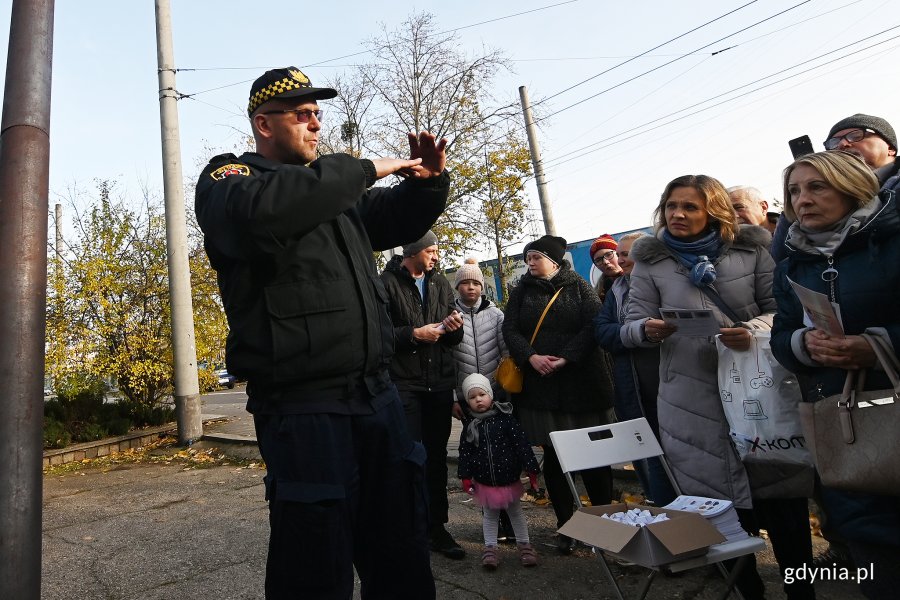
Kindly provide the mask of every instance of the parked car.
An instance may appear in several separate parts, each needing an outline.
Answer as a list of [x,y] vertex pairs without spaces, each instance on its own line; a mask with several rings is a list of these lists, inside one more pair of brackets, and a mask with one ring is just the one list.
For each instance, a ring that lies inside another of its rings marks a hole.
[[221,369],[217,371],[218,381],[218,385],[222,387],[226,387],[229,389],[234,389],[236,382],[236,378],[232,375],[227,372],[227,369]]

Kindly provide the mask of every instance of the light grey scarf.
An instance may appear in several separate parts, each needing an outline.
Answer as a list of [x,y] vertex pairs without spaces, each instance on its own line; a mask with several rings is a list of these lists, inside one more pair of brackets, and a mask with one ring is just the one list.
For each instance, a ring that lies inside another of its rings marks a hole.
[[511,414],[513,410],[511,402],[494,402],[490,409],[482,413],[474,413],[469,411],[471,418],[466,428],[466,433],[465,440],[473,444],[477,447],[480,441],[479,438],[478,426],[479,422],[494,416],[500,413],[507,414]]
[[837,222],[833,226],[821,231],[815,231],[802,227],[797,220],[791,225],[785,242],[797,250],[809,254],[820,254],[824,256],[832,256],[846,238],[862,228],[883,208],[882,200],[876,196],[870,203],[853,211]]

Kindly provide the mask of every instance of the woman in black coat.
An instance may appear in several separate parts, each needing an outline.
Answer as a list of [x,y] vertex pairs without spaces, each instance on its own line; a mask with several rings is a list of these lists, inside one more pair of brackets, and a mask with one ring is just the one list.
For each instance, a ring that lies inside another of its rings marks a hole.
[[[528,438],[544,449],[544,476],[559,526],[563,525],[574,513],[574,500],[550,441],[549,432],[601,425],[609,422],[607,414],[612,402],[611,376],[593,340],[592,322],[600,307],[599,298],[590,285],[564,259],[566,240],[555,236],[545,236],[525,246],[525,259],[529,270],[511,292],[505,313],[503,333],[510,354],[524,374],[523,391],[511,397]],[[611,469],[602,468],[580,472],[593,505],[609,504],[612,492]],[[557,290],[561,290],[546,315],[533,345],[529,342],[542,313]],[[565,555],[574,549],[573,540],[560,535],[557,548]]]

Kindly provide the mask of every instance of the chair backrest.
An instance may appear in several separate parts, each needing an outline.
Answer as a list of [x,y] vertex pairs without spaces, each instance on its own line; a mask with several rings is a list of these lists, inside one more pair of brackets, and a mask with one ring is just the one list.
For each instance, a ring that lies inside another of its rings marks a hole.
[[553,447],[558,457],[563,472],[569,473],[597,467],[601,467],[663,455],[663,451],[646,419],[642,418],[612,424],[579,429],[550,432],[550,436]]

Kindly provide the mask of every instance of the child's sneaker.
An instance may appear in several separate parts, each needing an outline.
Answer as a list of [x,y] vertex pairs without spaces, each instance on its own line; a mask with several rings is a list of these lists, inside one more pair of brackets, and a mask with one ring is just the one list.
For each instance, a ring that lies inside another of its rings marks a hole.
[[491,571],[496,570],[499,564],[499,558],[497,554],[497,546],[486,546],[482,555],[482,566],[486,569]]
[[520,562],[523,566],[528,567],[536,566],[538,563],[537,555],[533,546],[529,543],[521,543],[517,544],[519,551]]

